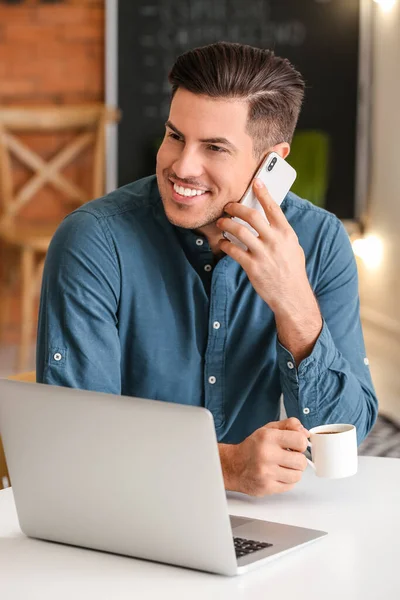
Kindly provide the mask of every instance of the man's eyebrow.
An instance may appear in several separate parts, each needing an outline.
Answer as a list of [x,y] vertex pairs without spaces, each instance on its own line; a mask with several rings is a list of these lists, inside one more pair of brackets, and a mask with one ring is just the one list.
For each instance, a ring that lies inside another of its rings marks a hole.
[[[200,142],[204,143],[215,144],[221,144],[225,145],[230,148],[234,151],[237,151],[237,149],[227,138],[221,137],[213,137],[215,138],[200,139]],[[173,131],[182,138],[185,138],[184,134],[177,129],[172,123],[169,119],[164,125]]]
[[217,137],[213,138],[203,139],[199,140],[203,143],[216,144],[221,144],[225,145],[234,151],[237,151],[237,149],[227,138],[221,137]]
[[165,124],[165,126],[172,130],[173,131],[178,135],[183,138],[185,138],[184,137],[183,133],[178,130],[172,123],[171,121],[167,120]]

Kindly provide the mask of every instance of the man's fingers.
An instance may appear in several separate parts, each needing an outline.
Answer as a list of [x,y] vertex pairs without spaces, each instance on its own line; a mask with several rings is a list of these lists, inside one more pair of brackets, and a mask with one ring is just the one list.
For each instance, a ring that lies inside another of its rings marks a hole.
[[233,243],[224,238],[219,241],[219,246],[220,250],[240,264],[244,271],[250,268],[251,255],[245,250]]
[[277,478],[277,482],[285,484],[293,485],[297,483],[301,480],[303,472],[302,471],[285,468],[280,468],[278,472]]
[[291,490],[295,487],[296,483],[291,483],[291,484],[280,482],[281,481],[278,481],[274,482],[274,488],[272,493],[275,494],[283,493],[287,492]]
[[275,227],[279,227],[284,229],[290,226],[281,208],[271,197],[267,188],[261,179],[256,178],[253,183],[253,190],[256,196],[263,208],[266,216],[271,225]]
[[282,430],[297,430],[302,427],[302,425],[300,421],[296,418],[292,417],[282,420],[268,423],[266,426],[268,428],[272,428]]
[[[247,206],[240,204],[240,202],[229,202],[224,208],[225,212],[232,217],[236,217],[244,221],[250,225],[261,237],[266,238],[270,235],[270,225],[262,215],[256,210]],[[229,231],[235,235],[235,233],[228,229],[225,218],[222,218],[217,221],[217,226],[223,230]],[[254,239],[254,234],[252,234]]]
[[278,459],[278,463],[280,467],[285,467],[285,468],[299,471],[303,472],[307,467],[307,460],[304,454],[300,452],[296,451],[290,451],[282,449],[279,455]]
[[254,252],[257,248],[260,242],[254,234],[248,228],[234,220],[230,218],[221,218],[216,222],[217,226],[223,231],[231,234],[244,244],[246,245],[249,250]]
[[302,432],[298,431],[293,431],[285,430],[279,432],[278,442],[282,449],[296,451],[301,453],[306,451],[308,444],[308,440],[306,435]]
[[282,430],[286,430],[299,431],[304,433],[308,436],[309,433],[307,429],[303,427],[299,419],[295,418],[296,417],[292,417],[284,420],[273,422],[268,423],[265,427],[270,428]]
[[292,484],[284,483],[279,481],[275,481],[269,485],[268,488],[260,488],[258,487],[249,489],[246,493],[250,495],[262,498],[266,496],[284,493],[289,491],[295,487],[296,483],[290,483]]

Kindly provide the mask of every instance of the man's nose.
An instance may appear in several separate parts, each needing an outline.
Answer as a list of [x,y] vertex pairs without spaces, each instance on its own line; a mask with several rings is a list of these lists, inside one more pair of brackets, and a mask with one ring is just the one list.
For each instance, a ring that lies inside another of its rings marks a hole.
[[188,179],[199,178],[203,173],[203,167],[201,157],[195,152],[185,148],[181,153],[177,159],[172,166],[174,172],[178,178],[183,180]]

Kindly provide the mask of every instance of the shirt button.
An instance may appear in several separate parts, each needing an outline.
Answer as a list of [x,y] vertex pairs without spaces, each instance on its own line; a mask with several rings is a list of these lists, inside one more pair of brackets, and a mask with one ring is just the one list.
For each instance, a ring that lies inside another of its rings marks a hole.
[[210,376],[208,379],[209,383],[211,384],[215,384],[216,382],[216,377],[214,376]]
[[213,328],[217,330],[219,329],[221,325],[220,322],[216,321],[213,324]]
[[308,415],[310,413],[310,409],[307,407],[303,409],[303,414]]
[[368,366],[369,364],[369,360],[366,356],[364,359],[364,364]]
[[206,272],[210,272],[212,270],[212,266],[210,264],[206,264],[204,267],[204,269]]
[[55,359],[53,360],[60,361],[62,359],[62,355],[59,353],[55,353],[53,357]]
[[294,368],[294,364],[290,361],[287,362],[287,367],[292,370]]
[[204,242],[201,238],[197,238],[196,241],[196,245],[201,246],[202,246]]

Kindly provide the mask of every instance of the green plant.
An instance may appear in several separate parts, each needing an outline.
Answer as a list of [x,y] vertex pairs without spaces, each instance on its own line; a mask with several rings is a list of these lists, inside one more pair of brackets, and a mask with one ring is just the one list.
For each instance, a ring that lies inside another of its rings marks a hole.
[[308,200],[318,206],[325,207],[326,194],[329,182],[329,158],[330,150],[329,135],[322,131],[314,130],[301,130],[296,132],[292,142],[290,155],[287,160],[294,167],[297,172],[297,178],[291,190],[301,197]]

